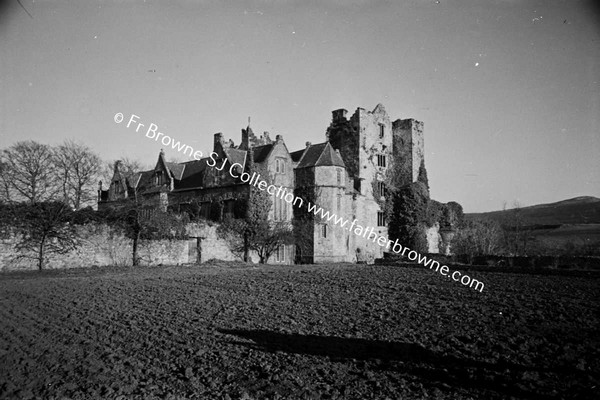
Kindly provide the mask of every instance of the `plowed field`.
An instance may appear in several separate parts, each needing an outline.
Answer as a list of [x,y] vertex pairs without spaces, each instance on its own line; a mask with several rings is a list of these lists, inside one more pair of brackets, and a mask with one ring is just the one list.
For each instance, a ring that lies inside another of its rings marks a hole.
[[0,398],[58,398],[334,399],[487,398],[596,398],[600,390],[599,276],[549,276],[480,272],[470,274],[487,285],[482,293],[443,278],[428,269],[347,265],[319,266],[260,266],[224,264],[189,267],[112,268],[0,274]]

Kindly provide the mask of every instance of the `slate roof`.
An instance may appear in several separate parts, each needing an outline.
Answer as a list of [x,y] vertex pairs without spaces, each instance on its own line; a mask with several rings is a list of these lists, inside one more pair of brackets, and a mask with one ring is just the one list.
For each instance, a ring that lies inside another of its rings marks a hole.
[[290,154],[291,157],[293,162],[297,162],[300,160],[306,149],[302,149],[291,153]]
[[225,148],[223,149],[225,154],[227,158],[231,164],[238,163],[243,166],[245,166],[247,151],[245,150],[241,150],[229,147],[230,148]]
[[183,171],[181,179],[175,181],[175,189],[183,189],[200,187],[204,186],[203,177],[204,179],[204,173],[208,167],[207,162],[210,158],[202,158],[204,159],[186,162],[182,164],[184,166]]
[[135,189],[138,189],[151,186],[153,174],[154,174],[154,170],[149,170],[147,171],[143,171],[132,174],[127,178],[131,187]]
[[185,165],[186,164],[182,164],[170,162],[164,162],[167,167],[171,172],[176,180],[181,180],[183,173]]
[[267,157],[271,151],[273,147],[273,144],[267,144],[265,145],[264,145],[253,147],[254,155],[254,162],[260,163],[264,161]]
[[[166,162],[167,167],[171,170],[175,179],[174,190],[197,188],[205,186],[204,180],[205,172],[209,167],[208,165],[209,157],[206,157],[199,160],[194,160],[182,163],[174,163]],[[245,167],[247,151],[241,150],[229,147],[223,147],[223,151],[230,164],[238,163]]]
[[305,150],[297,168],[304,168],[320,166],[334,166],[345,167],[345,165],[339,154],[335,151],[329,142],[311,145]]

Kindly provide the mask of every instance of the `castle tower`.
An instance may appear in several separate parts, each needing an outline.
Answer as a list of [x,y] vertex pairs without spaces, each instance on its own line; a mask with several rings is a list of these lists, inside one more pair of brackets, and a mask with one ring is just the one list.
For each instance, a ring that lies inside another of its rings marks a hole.
[[[301,157],[295,170],[296,178],[296,194],[304,197],[309,201],[315,204],[330,215],[345,217],[347,199],[346,192],[346,171],[344,163],[338,151],[334,150],[330,143],[326,142],[318,144],[308,144]],[[332,219],[323,218],[321,214],[317,214],[294,208],[295,217],[311,225],[307,231],[305,226],[299,228],[303,230],[299,253],[302,257],[301,262],[336,262],[347,261],[348,247],[348,231],[334,223]]]
[[412,119],[398,119],[392,123],[393,137],[393,152],[395,155],[396,161],[400,163],[400,170],[402,171],[400,183],[402,185],[408,184],[417,181],[420,166],[424,161],[424,145],[423,122]]
[[[333,111],[332,121],[327,131],[327,137],[332,146],[339,151],[352,181],[354,190],[348,200],[347,217],[351,220],[356,219],[363,227],[372,227],[378,235],[387,237],[387,229],[385,219],[380,205],[385,186],[384,182],[388,169],[393,165],[395,157],[393,128],[390,118],[382,104],[378,104],[371,112],[359,107],[349,119],[346,118],[346,110],[342,109]],[[351,253],[356,257],[348,261],[370,261],[383,255],[383,248],[371,240],[352,233],[349,238]]]

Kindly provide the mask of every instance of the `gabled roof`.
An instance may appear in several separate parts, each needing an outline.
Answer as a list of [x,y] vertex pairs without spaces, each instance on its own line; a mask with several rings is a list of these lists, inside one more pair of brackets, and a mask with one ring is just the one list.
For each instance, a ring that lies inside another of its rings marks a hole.
[[184,167],[183,172],[181,179],[175,182],[175,189],[191,188],[202,187],[204,186],[204,174],[207,168],[209,167],[207,163],[210,158],[204,158],[200,160],[195,160],[183,163]]
[[293,162],[299,162],[306,149],[302,149],[291,153],[290,154],[291,157]]
[[334,149],[328,141],[317,162],[316,166],[339,166],[345,168],[345,164],[338,152]]
[[231,164],[237,163],[243,166],[244,167],[245,165],[247,152],[246,150],[242,150],[229,147],[225,148],[222,148],[227,158]]
[[175,180],[181,180],[185,166],[185,164],[182,164],[170,162],[164,162],[167,167],[171,172]]
[[253,146],[254,158],[254,162],[260,163],[264,161],[268,156],[273,148],[273,144],[265,144],[267,145],[262,145],[254,147]]
[[146,187],[150,185],[152,181],[152,177],[154,173],[154,170],[149,170],[147,171],[143,171],[132,174],[128,179],[130,186],[135,189]]
[[386,112],[384,105],[382,103],[378,103],[374,109],[373,108],[372,114],[381,113],[385,114]]
[[325,142],[319,144],[311,145],[306,149],[297,167],[298,168],[304,168],[320,166],[334,166],[345,167],[345,165],[339,154],[335,151],[329,142]]

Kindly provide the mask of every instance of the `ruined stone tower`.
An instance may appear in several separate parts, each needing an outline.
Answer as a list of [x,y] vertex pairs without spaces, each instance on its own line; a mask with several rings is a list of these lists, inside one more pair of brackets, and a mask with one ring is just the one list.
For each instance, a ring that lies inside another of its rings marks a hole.
[[400,170],[404,172],[401,181],[402,184],[408,184],[416,181],[418,177],[420,165],[424,160],[424,148],[423,123],[414,119],[399,119],[393,122],[392,127],[394,139],[394,147],[393,152],[395,157],[395,161],[400,163],[401,167]]
[[[379,201],[386,192],[385,180],[386,172],[394,165],[400,166],[401,175],[398,181],[405,185],[417,180],[420,166],[424,156],[423,123],[413,119],[397,120],[392,122],[383,105],[379,103],[372,112],[359,107],[348,120],[346,109],[339,109],[332,112],[332,121],[327,130],[327,139],[334,149],[339,150],[354,190],[346,203],[351,206],[346,210],[349,219],[356,219],[367,226],[376,227],[378,235],[387,236],[387,225]],[[382,257],[383,249],[372,241],[356,235],[348,235],[348,251],[355,252],[357,261],[369,261],[373,258]]]

